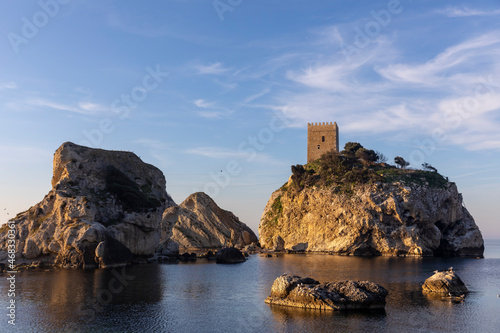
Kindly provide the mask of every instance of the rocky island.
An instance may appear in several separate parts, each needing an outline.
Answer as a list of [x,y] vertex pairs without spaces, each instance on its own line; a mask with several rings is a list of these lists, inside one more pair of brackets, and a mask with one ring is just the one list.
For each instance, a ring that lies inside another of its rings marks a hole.
[[387,290],[381,286],[373,282],[367,281],[345,281],[321,283],[311,278],[306,277],[292,276],[287,274],[283,274],[276,279],[272,286],[270,296],[266,298],[265,302],[274,305],[288,306],[309,309],[332,311],[345,310],[371,310],[384,309],[386,303],[385,299],[388,294]]
[[8,225],[15,226],[15,265],[29,265],[38,267],[93,268],[115,267],[129,264],[134,261],[141,262],[156,255],[177,257],[179,246],[194,248],[221,248],[227,246],[244,246],[257,241],[255,234],[231,212],[220,209],[205,193],[194,193],[178,207],[166,191],[166,179],[159,169],[143,162],[135,153],[90,148],[67,142],[60,146],[54,154],[52,188],[42,201],[21,213],[0,228],[0,263],[6,263],[8,256],[8,240],[13,234]]
[[272,249],[278,246],[288,250],[300,249],[306,251],[327,252],[346,255],[373,255],[450,256],[482,256],[484,249],[483,238],[473,218],[463,204],[462,197],[455,184],[439,174],[432,166],[427,166],[427,170],[407,170],[403,162],[400,169],[380,161],[381,154],[364,148],[358,143],[348,143],[341,153],[333,151],[325,154],[319,159],[304,165],[292,166],[292,174],[287,183],[273,193],[262,215],[259,231],[260,242],[263,248]]

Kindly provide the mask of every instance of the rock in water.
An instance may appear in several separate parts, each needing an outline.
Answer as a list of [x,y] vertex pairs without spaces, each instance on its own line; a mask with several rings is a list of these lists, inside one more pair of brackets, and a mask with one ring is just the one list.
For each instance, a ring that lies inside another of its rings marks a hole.
[[237,249],[233,247],[229,247],[227,248],[223,248],[217,251],[216,256],[216,262],[219,263],[229,264],[245,262],[246,260],[243,254]]
[[[441,175],[416,171],[398,176],[412,181],[404,182],[387,179],[370,183],[348,183],[346,179],[332,185],[304,185],[304,180],[294,180],[292,176],[287,184],[273,193],[262,215],[259,231],[260,245],[265,249],[282,247],[274,241],[282,239],[287,250],[292,250],[297,246],[312,252],[317,251],[353,255],[465,256],[482,257],[484,249],[483,238],[471,215],[463,205],[462,197],[454,183],[447,182]],[[436,184],[426,182],[425,177],[441,177]],[[311,182],[322,175],[313,174]],[[389,169],[393,174],[399,170]]]
[[222,209],[206,194],[202,192],[198,192],[190,195],[181,205],[167,208],[163,214],[162,227],[166,232],[162,232],[162,240],[166,240],[171,239],[179,244],[182,250],[210,249],[235,246],[240,248],[258,241],[257,237],[251,229],[243,223],[232,213]]
[[[165,190],[166,181],[161,171],[154,166],[144,163],[132,152],[110,151],[89,148],[66,142],[54,152],[52,188],[42,201],[9,221],[16,224],[16,263],[30,262],[35,259],[65,267],[79,267],[90,268],[97,267],[102,259],[105,266],[107,256],[95,257],[96,249],[100,243],[108,241],[106,248],[99,249],[98,253],[107,253],[114,259],[113,244],[120,244],[135,255],[152,255],[160,239],[160,221],[165,208],[175,204]],[[6,232],[1,232],[0,237],[0,260],[6,260],[7,242]],[[124,254],[126,250],[122,248],[118,251]]]
[[305,278],[283,274],[274,281],[271,290],[271,295],[264,301],[269,304],[296,307],[307,309],[328,310],[351,310],[374,309],[384,309],[385,305],[385,299],[388,294],[387,290],[381,286],[375,283],[367,281],[346,281],[322,283],[310,278]]
[[422,287],[423,292],[427,292],[436,293],[448,295],[460,295],[468,293],[468,289],[458,275],[452,270],[447,270],[445,271],[437,272],[426,280]]

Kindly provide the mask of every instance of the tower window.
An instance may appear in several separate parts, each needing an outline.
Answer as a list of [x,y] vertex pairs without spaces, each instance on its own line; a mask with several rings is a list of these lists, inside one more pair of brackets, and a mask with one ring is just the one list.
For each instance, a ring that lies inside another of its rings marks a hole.
[[320,149],[320,145],[317,145],[317,148]]
[[325,142],[325,136],[322,136],[322,142]]

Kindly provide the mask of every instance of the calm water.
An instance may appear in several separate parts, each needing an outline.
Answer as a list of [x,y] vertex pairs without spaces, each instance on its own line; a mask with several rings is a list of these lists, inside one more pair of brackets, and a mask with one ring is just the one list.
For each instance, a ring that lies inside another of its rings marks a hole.
[[[246,263],[235,265],[220,265],[203,261],[193,264],[161,264],[127,267],[123,273],[122,269],[86,271],[66,270],[43,272],[22,272],[17,274],[16,289],[17,316],[15,329],[7,323],[7,282],[0,284],[0,296],[3,311],[0,331],[41,332],[344,332],[500,332],[500,270],[500,240],[487,240],[485,259],[438,258],[346,257],[323,255],[285,255],[275,258],[264,258],[254,254]],[[327,281],[350,279],[365,279],[379,283],[390,291],[384,313],[330,313],[269,306],[264,303],[274,279],[284,272]],[[443,269],[453,266],[471,292],[464,303],[456,304],[438,299],[427,299],[420,291],[421,284],[436,269]]]

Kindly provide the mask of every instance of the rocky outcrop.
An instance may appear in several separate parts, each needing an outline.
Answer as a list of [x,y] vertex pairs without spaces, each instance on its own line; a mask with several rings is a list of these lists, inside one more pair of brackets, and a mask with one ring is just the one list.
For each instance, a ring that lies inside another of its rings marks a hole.
[[104,241],[100,242],[97,246],[95,251],[95,255],[99,268],[116,267],[128,265],[132,262],[133,256],[132,252],[120,242],[110,237]]
[[385,309],[385,299],[388,294],[387,290],[381,286],[375,283],[367,281],[347,281],[320,283],[314,279],[284,274],[277,278],[274,282],[271,289],[271,295],[264,301],[269,304],[296,307],[307,309],[326,310],[328,311],[337,310]]
[[[16,264],[37,260],[65,267],[76,267],[93,268],[101,264],[107,266],[116,258],[113,248],[123,246],[118,252],[126,255],[126,248],[134,255],[152,256],[160,239],[160,223],[163,211],[174,203],[165,190],[166,181],[161,171],[154,166],[144,163],[133,152],[111,151],[89,148],[66,142],[54,154],[52,188],[42,201],[8,222],[16,224]],[[5,260],[7,245],[6,231],[0,234],[0,261]]]
[[216,256],[216,262],[219,263],[229,264],[245,262],[246,260],[243,254],[237,249],[233,247],[229,247],[227,248],[223,248],[217,251]]
[[285,248],[291,250],[295,248],[308,251],[326,251],[338,254],[365,255],[457,256],[482,256],[484,249],[483,238],[471,215],[463,205],[462,197],[454,183],[447,182],[434,186],[420,179],[416,182],[375,182],[371,184],[358,184],[351,187],[337,185],[331,186],[307,186],[297,189],[291,177],[289,182],[273,193],[263,213],[259,229],[260,242],[263,248],[271,249],[281,246],[274,243],[278,236],[284,240]]
[[162,224],[162,240],[171,239],[179,244],[182,250],[210,249],[235,246],[240,248],[258,241],[256,236],[252,230],[238,219],[234,214],[228,211],[221,209],[209,196],[202,192],[198,192],[191,195],[178,206],[173,206],[166,209],[163,215]]
[[468,293],[468,289],[458,275],[451,268],[445,271],[436,271],[434,275],[425,280],[425,282],[422,286],[422,290],[425,292],[442,294],[449,295],[460,295]]

